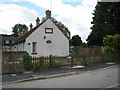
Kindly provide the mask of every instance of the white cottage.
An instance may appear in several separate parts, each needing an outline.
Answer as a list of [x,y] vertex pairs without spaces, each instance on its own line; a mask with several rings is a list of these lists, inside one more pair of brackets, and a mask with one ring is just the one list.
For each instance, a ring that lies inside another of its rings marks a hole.
[[32,28],[32,24],[30,25],[31,29],[30,31],[27,31],[14,42],[13,47],[13,51],[26,51],[32,56],[36,56],[43,55],[47,56],[51,55],[60,56],[65,56],[69,55],[69,41],[68,39],[51,20],[51,11],[47,10],[46,13],[46,20],[44,22],[40,23],[38,22],[40,21],[38,17],[36,20],[36,27]]

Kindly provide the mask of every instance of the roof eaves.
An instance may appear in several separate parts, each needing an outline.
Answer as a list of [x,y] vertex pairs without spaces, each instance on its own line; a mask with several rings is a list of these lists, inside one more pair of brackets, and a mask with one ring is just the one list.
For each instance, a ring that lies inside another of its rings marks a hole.
[[46,20],[44,21],[35,27],[33,28],[25,34],[17,39],[16,40],[13,44],[14,45],[18,44],[19,43],[25,42],[26,38],[31,34],[39,27],[43,24]]

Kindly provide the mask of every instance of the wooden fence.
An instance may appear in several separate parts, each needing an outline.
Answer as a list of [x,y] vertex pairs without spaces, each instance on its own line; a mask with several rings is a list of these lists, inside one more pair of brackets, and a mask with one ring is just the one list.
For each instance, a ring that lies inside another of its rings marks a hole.
[[120,61],[119,58],[120,60],[120,55],[116,54],[99,54],[97,55],[74,55],[73,58],[73,65],[81,65],[86,66],[93,65],[99,63],[112,62],[119,62]]
[[[51,55],[48,57],[31,57],[30,61],[31,59],[32,70],[42,70],[52,68],[71,68],[71,67],[80,65],[85,66],[93,65],[98,63],[107,62],[115,61],[116,62],[120,61],[119,58],[120,60],[120,55],[116,54],[111,54],[107,55],[103,54],[98,54],[100,55],[73,55],[66,57],[59,57],[51,56]],[[2,74],[7,73],[13,73],[24,72],[25,70],[24,71],[23,61],[23,57],[24,53],[27,53],[25,52],[5,52],[3,53],[2,54]]]
[[54,57],[50,55],[49,57],[31,57],[32,69],[35,70],[47,69],[52,68],[60,68],[71,67],[72,66],[71,59],[72,61],[71,57]]
[[104,55],[106,54],[100,54],[98,55],[83,55],[85,56],[81,55],[74,55],[67,57],[53,57],[51,56],[47,57],[43,57],[39,58],[41,57],[35,58],[37,57],[31,57],[32,64],[33,70],[38,70],[52,68],[70,68],[76,66],[86,66],[93,65],[98,63],[111,62],[118,62],[120,57],[120,55],[114,54]]
[[25,52],[2,52],[2,74],[9,73],[17,73],[25,71],[23,65],[23,57],[24,53],[27,53]]

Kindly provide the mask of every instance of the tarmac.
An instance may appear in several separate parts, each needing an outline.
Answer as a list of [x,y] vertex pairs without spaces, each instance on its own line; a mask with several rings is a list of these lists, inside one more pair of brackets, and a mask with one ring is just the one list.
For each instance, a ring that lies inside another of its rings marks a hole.
[[5,84],[22,82],[34,80],[46,79],[51,78],[66,76],[71,75],[83,73],[87,71],[91,71],[90,72],[94,70],[101,69],[103,69],[113,67],[118,66],[118,64],[113,62],[108,62],[110,63],[102,63],[94,65],[83,67],[85,66],[75,66],[71,68],[65,68],[57,69],[53,69],[38,71],[29,71],[21,73],[11,74],[6,74],[2,75],[2,83],[0,83],[1,85]]

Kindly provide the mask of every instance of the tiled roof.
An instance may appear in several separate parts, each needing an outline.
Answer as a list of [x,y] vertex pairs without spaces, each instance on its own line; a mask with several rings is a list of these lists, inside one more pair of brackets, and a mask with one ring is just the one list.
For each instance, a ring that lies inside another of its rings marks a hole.
[[39,27],[43,24],[46,20],[44,21],[35,27],[33,28],[22,36],[21,36],[15,40],[16,41],[12,44],[15,45],[19,43],[25,42],[26,38],[31,34]]

